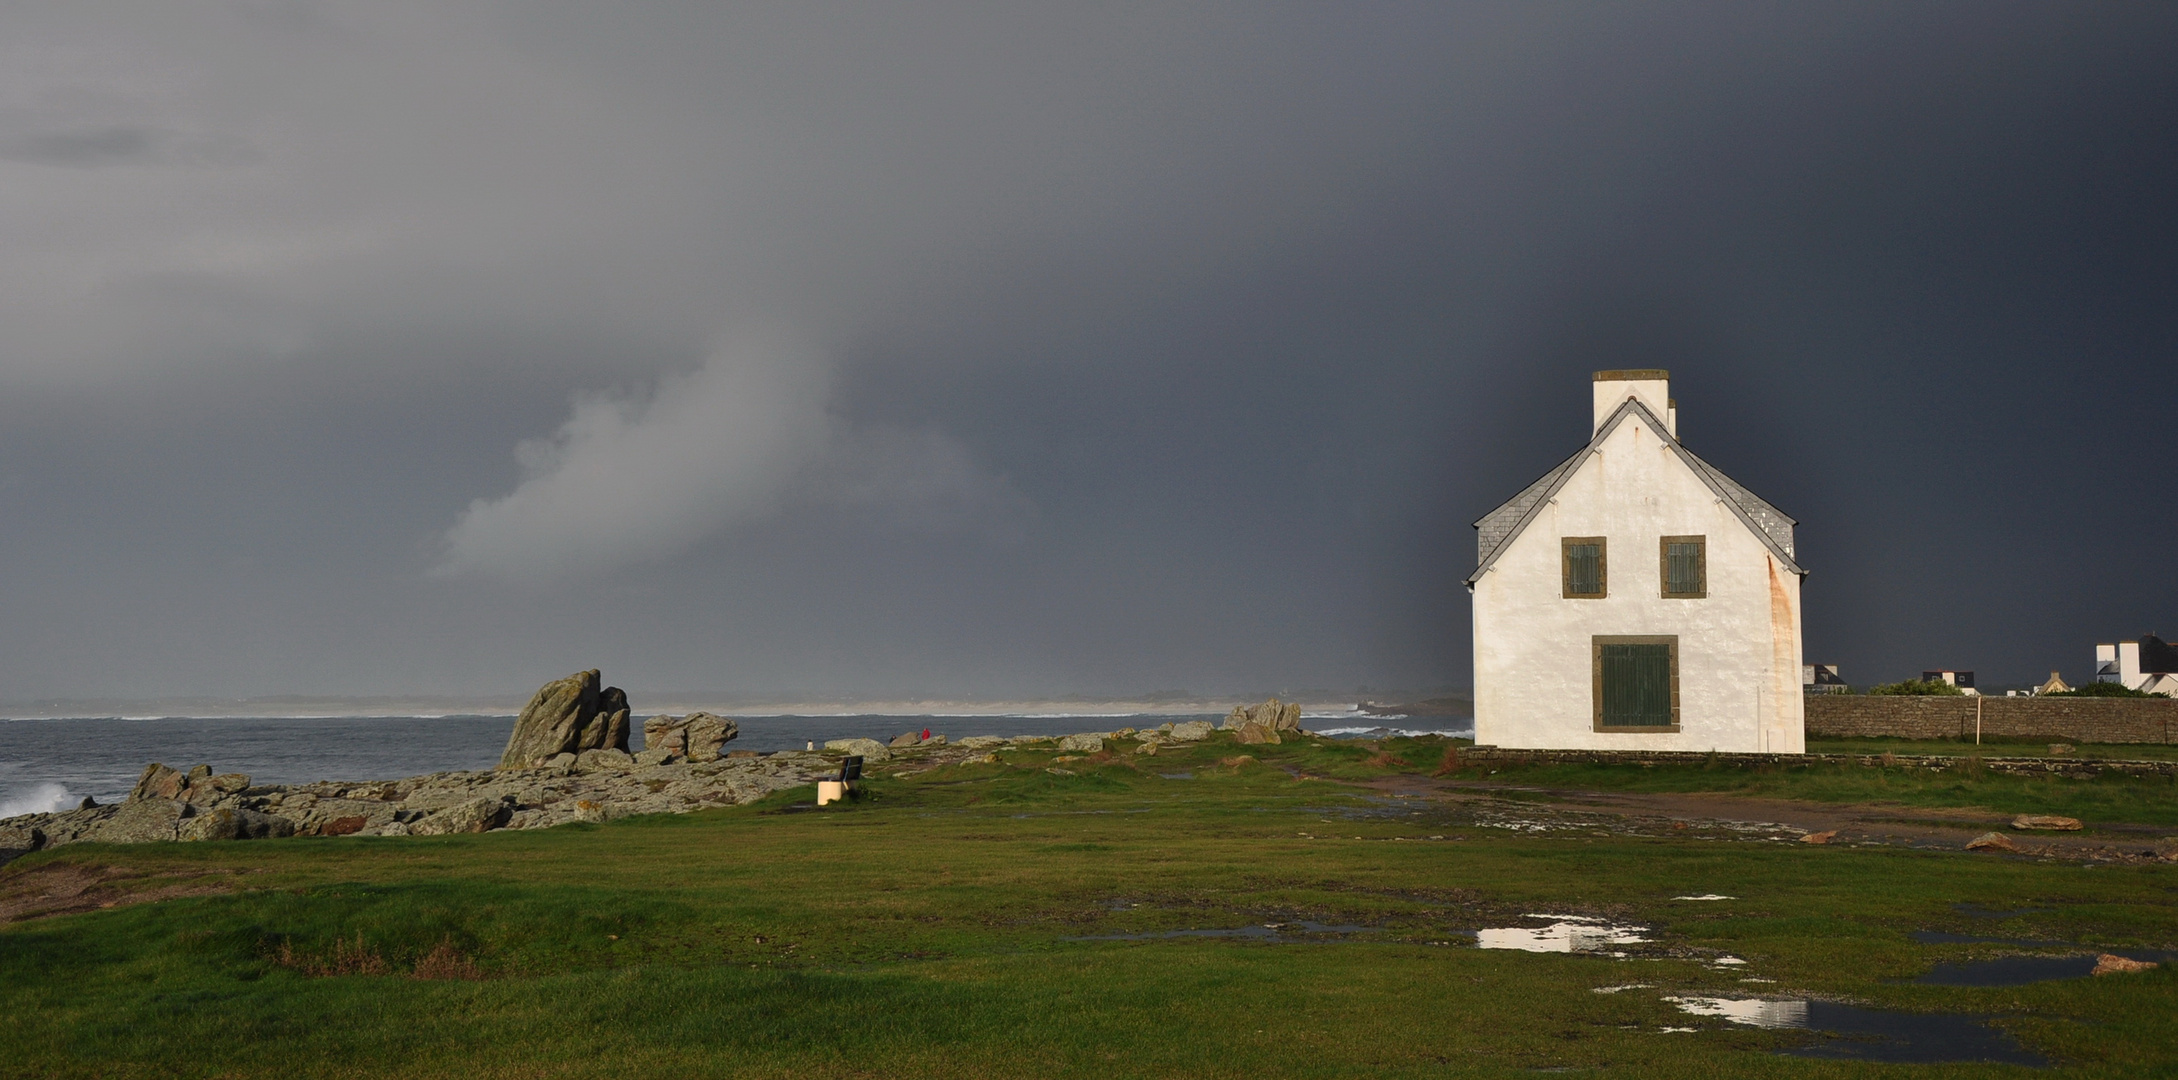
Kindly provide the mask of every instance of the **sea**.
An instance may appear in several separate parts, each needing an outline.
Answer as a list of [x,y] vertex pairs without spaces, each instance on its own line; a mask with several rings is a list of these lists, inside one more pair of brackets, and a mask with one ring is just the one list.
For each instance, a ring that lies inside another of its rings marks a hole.
[[[207,763],[217,773],[244,773],[260,784],[290,784],[329,780],[388,780],[429,773],[492,768],[503,751],[515,717],[511,715],[449,715],[441,716],[62,718],[0,719],[0,817],[76,808],[86,796],[104,804],[125,798],[148,762],[184,768]],[[887,741],[905,732],[927,730],[954,740],[975,735],[1053,735],[1157,726],[1169,722],[1222,719],[1221,714],[1066,715],[1062,714],[955,716],[903,715],[793,716],[733,716],[741,731],[729,748],[767,752],[821,746],[826,740],[863,737]],[[1312,731],[1343,738],[1431,734],[1471,736],[1471,722],[1414,719],[1341,712],[1304,715],[1304,724]]]

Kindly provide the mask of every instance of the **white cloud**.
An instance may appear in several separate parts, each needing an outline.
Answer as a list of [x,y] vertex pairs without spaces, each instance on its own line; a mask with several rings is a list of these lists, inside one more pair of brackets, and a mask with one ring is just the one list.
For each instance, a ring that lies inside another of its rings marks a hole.
[[723,530],[767,516],[789,502],[878,517],[889,525],[918,532],[1010,531],[1025,506],[1005,480],[982,469],[959,441],[940,431],[882,426],[856,428],[827,411],[828,365],[784,338],[748,337],[719,348],[697,372],[663,379],[649,394],[584,394],[553,438],[526,442],[515,448],[526,478],[507,496],[474,501],[448,532],[436,575],[544,581],[670,557]]

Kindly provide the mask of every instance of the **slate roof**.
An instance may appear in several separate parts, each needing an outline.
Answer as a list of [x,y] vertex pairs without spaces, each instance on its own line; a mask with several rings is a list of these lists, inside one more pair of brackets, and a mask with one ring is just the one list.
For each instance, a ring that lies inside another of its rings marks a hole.
[[1629,398],[1599,427],[1591,443],[1473,524],[1478,531],[1478,566],[1465,582],[1471,587],[1575,471],[1628,417],[1639,417],[1709,486],[1793,573],[1806,575],[1793,558],[1795,521],[1683,447],[1654,413],[1637,400]]

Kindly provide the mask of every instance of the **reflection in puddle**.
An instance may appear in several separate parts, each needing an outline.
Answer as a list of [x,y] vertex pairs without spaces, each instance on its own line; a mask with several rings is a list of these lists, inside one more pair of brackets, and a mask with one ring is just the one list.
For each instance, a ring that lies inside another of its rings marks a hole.
[[1981,1018],[1957,1014],[1922,1014],[1866,1009],[1823,1001],[1747,999],[1704,997],[1666,997],[1667,1001],[1689,1014],[1721,1018],[1737,1024],[1776,1030],[1808,1030],[1834,1037],[1781,1051],[1789,1055],[1899,1063],[1986,1061],[2037,1066],[2048,1062],[2023,1048],[2007,1034],[1986,1025]]
[[[1913,981],[1921,984],[1975,987],[2015,986],[2040,982],[2089,977],[2098,966],[2099,956],[2095,954],[2076,954],[2064,956],[2006,956],[1986,960],[1937,965],[1928,973]],[[2131,960],[2150,962],[2170,962],[2171,953],[2129,951],[2112,954]]]
[[1910,938],[1920,944],[1998,944],[2025,947],[2077,947],[2072,942],[2014,939],[1954,934],[1946,932],[1921,930],[1910,932]]
[[1304,939],[1295,935],[1322,934],[1347,934],[1379,932],[1381,928],[1356,925],[1339,925],[1323,924],[1304,920],[1290,923],[1278,923],[1223,929],[1197,929],[1063,938],[1068,941],[1150,940],[1198,937],[1296,941]]
[[2046,981],[2086,977],[2092,973],[2097,961],[2093,955],[2069,956],[2007,956],[1986,960],[1936,965],[1930,972],[1913,981],[1919,984],[1976,987],[2014,986]]
[[1533,952],[1588,953],[1623,956],[1624,952],[1611,950],[1610,946],[1648,943],[1647,927],[1612,923],[1599,919],[1576,915],[1530,914],[1526,918],[1553,920],[1549,925],[1539,928],[1488,928],[1475,931],[1478,947],[1486,949],[1509,949]]
[[1690,1014],[1723,1018],[1735,1023],[1770,1029],[1808,1027],[1809,1002],[1802,1000],[1741,999],[1669,996],[1663,999]]

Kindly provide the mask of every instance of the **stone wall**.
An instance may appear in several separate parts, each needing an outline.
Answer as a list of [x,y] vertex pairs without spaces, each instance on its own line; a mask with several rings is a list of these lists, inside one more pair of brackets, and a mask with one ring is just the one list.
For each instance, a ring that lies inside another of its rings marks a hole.
[[1808,696],[1805,703],[1806,734],[1811,737],[1858,737],[1885,736],[1918,739],[1973,738],[1979,702],[1981,737],[2096,743],[2171,743],[2178,734],[2178,699],[2159,698],[2139,699],[2044,697],[2040,698],[1901,696],[1825,694]]
[[2136,761],[2041,757],[1985,757],[1974,755],[1818,754],[1705,753],[1664,751],[1540,750],[1473,747],[1460,749],[1455,760],[1469,764],[1499,762],[1521,765],[1546,764],[1598,764],[1649,767],[1668,765],[1767,770],[1825,765],[1912,769],[1939,772],[1958,770],[2022,776],[2086,779],[2110,775],[2178,781],[2178,761]]

